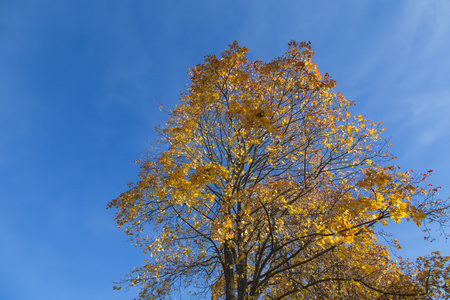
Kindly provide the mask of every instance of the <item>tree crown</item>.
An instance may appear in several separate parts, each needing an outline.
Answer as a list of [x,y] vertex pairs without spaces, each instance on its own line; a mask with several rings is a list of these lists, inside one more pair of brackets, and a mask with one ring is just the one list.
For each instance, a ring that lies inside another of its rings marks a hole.
[[[200,287],[200,293],[216,299],[298,299],[354,297],[368,299],[392,299],[388,296],[415,297],[449,295],[448,284],[444,287],[440,280],[448,281],[448,258],[436,254],[418,261],[417,266],[391,260],[388,248],[377,241],[378,232],[373,228],[378,223],[386,225],[389,218],[397,222],[405,218],[419,225],[426,220],[444,224],[447,220],[447,203],[435,197],[437,189],[424,187],[422,183],[432,172],[417,174],[402,172],[386,149],[390,142],[381,139],[382,125],[370,122],[362,115],[352,116],[348,110],[352,103],[335,90],[335,81],[327,74],[321,74],[312,60],[313,52],[309,43],[292,41],[284,55],[267,63],[247,60],[247,49],[234,42],[219,58],[212,54],[189,72],[191,84],[181,96],[180,102],[171,112],[167,124],[158,130],[162,149],[140,161],[141,170],[138,183],[130,184],[130,189],[109,203],[108,207],[117,207],[116,223],[150,256],[143,266],[134,270],[125,281],[132,285],[140,285],[140,298],[145,299],[168,298],[177,287],[174,283],[181,278],[185,286]],[[154,230],[153,234],[142,234],[147,226]]]

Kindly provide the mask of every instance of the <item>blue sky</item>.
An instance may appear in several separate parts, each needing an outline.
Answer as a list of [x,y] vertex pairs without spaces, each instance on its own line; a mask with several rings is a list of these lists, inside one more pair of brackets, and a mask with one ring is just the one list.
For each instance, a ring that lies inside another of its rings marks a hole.
[[[450,196],[448,151],[450,141],[450,2],[445,0],[389,1],[374,0],[336,1],[331,0],[253,1],[129,1],[123,0],[40,1],[1,1],[0,6],[0,221],[0,299],[132,299],[135,292],[112,292],[112,284],[133,267],[142,264],[142,255],[115,226],[113,211],[105,211],[106,204],[126,189],[126,183],[135,180],[138,170],[132,161],[139,158],[155,137],[153,126],[166,121],[166,115],[158,110],[158,101],[172,108],[188,81],[187,67],[201,63],[205,54],[218,54],[235,40],[249,48],[249,58],[269,60],[284,53],[290,40],[311,41],[319,71],[330,73],[338,83],[337,88],[349,99],[356,100],[355,113],[366,114],[370,120],[384,123],[394,145],[392,149],[402,167],[419,171],[434,169],[433,184],[443,186],[441,197]],[[423,234],[410,223],[392,227],[405,248],[401,253],[413,258],[437,250],[450,256],[449,244],[441,238],[431,244],[423,242]]]

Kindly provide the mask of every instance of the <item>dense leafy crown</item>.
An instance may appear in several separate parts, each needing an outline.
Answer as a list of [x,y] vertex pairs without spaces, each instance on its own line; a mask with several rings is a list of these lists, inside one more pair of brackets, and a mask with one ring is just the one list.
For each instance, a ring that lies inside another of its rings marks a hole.
[[369,122],[363,115],[352,116],[348,111],[351,103],[334,89],[335,83],[328,74],[322,75],[312,61],[313,51],[308,43],[291,42],[286,53],[270,62],[251,61],[246,58],[247,49],[234,43],[219,57],[207,56],[204,63],[190,70],[190,85],[181,97],[181,102],[171,112],[167,125],[159,129],[161,150],[140,161],[141,171],[138,182],[130,185],[130,189],[111,202],[108,207],[117,207],[117,224],[150,256],[142,267],[134,269],[122,284],[138,285],[141,299],[169,299],[175,290],[186,288],[197,295],[217,299],[416,299],[448,297],[450,293],[448,258],[435,253],[419,260],[416,264],[391,258],[387,247],[377,241],[377,222],[386,226],[389,219],[397,222],[405,218],[419,225],[425,221],[446,222],[447,203],[435,198],[436,189],[421,187],[421,181],[431,173],[419,174],[403,172],[393,164],[393,157],[386,151],[387,141],[380,139],[381,125]]

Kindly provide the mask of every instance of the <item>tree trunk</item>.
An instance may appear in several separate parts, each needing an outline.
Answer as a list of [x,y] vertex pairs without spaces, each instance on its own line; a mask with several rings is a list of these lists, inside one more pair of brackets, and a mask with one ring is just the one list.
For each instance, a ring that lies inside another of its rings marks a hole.
[[236,300],[236,287],[234,269],[233,258],[231,250],[229,247],[228,242],[224,242],[224,259],[225,263],[224,265],[225,287],[225,292],[226,300]]
[[248,286],[247,275],[247,269],[246,271],[247,265],[247,257],[245,256],[239,259],[236,267],[237,271],[238,279],[238,300],[246,300],[247,298],[247,290]]

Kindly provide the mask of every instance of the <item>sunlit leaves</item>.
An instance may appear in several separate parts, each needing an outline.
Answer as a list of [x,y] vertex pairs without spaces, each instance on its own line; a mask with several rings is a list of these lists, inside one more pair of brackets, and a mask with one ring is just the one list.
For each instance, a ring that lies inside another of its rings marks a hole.
[[431,173],[415,174],[400,171],[385,148],[388,143],[380,138],[384,128],[369,121],[363,115],[352,116],[348,110],[352,103],[335,90],[335,83],[328,74],[321,74],[312,60],[313,54],[309,43],[290,42],[286,54],[268,63],[247,60],[246,54],[248,50],[234,42],[219,58],[213,55],[207,56],[205,62],[192,68],[189,73],[191,85],[181,95],[180,103],[170,112],[168,123],[158,130],[162,150],[152,152],[142,161],[138,182],[130,185],[130,189],[108,205],[117,209],[116,221],[149,258],[141,268],[136,269],[124,280],[124,284],[140,286],[140,299],[165,299],[176,289],[190,286],[199,292],[198,297],[210,294],[213,299],[389,299],[389,295],[399,298],[449,294],[442,282],[448,280],[448,259],[437,254],[414,265],[392,260],[387,247],[378,242],[375,224],[389,225],[388,221],[413,220],[418,226],[427,219],[441,224],[446,221],[447,204],[435,198],[437,188],[425,188],[420,184]]

